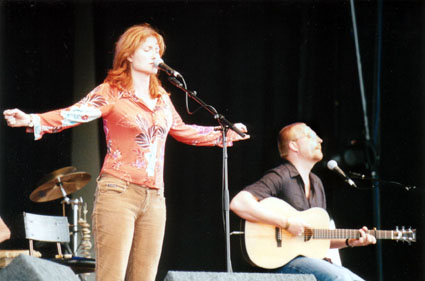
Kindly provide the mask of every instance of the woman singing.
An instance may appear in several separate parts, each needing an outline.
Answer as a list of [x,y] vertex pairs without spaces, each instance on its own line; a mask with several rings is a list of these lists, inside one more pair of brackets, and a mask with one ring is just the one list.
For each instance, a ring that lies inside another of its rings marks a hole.
[[[163,55],[165,48],[163,37],[147,23],[130,27],[121,36],[116,45],[115,55],[112,68],[104,81],[79,102],[67,108],[56,110],[41,114],[27,114],[18,109],[5,110],[4,115],[8,125],[12,127],[27,127],[27,132],[33,132],[37,141],[46,133],[54,133],[102,117],[106,138],[107,152],[98,180],[94,208],[92,215],[96,257],[96,279],[100,281],[116,280],[151,281],[155,280],[163,242],[166,217],[163,176],[165,142],[168,134],[181,142],[192,145],[203,146],[213,146],[221,144],[221,132],[209,127],[187,125],[183,122],[157,77],[158,70],[154,63],[155,59]],[[227,135],[230,142],[245,139],[230,130]],[[236,124],[241,131],[246,132],[246,127],[242,124]]]

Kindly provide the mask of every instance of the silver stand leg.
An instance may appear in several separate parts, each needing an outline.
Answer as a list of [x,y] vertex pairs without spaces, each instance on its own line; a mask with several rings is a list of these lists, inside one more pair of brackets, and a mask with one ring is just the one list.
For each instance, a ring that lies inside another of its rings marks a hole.
[[73,214],[72,235],[73,235],[72,244],[72,253],[74,257],[77,256],[78,242],[78,213],[79,205],[82,205],[83,201],[81,197],[81,199],[75,199],[71,200],[67,195],[64,189],[61,181],[59,177],[58,179],[58,185],[60,186],[61,192],[64,198],[64,200],[60,203],[65,204],[67,204],[72,206]]
[[73,256],[77,256],[78,240],[78,217],[77,219],[78,213],[79,203],[81,203],[78,199],[74,199],[73,201],[72,199],[73,217]]

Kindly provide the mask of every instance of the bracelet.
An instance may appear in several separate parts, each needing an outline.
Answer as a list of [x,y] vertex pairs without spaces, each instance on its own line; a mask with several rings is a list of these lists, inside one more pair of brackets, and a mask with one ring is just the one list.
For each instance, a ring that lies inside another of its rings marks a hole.
[[345,241],[346,246],[352,248],[354,247],[349,244],[349,239],[348,237]]
[[33,119],[31,115],[29,115],[30,117],[30,121],[27,127],[31,128],[34,127]]
[[288,218],[285,226],[283,229],[285,230],[288,230],[290,225],[289,222]]

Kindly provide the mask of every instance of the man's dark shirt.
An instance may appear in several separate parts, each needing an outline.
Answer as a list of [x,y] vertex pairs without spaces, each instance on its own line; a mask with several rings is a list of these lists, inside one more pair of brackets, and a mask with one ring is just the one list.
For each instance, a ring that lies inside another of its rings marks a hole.
[[309,199],[306,198],[303,180],[295,167],[289,161],[284,161],[284,163],[275,168],[268,171],[265,174],[260,180],[244,188],[244,190],[249,192],[254,195],[257,199],[261,200],[271,196],[279,198],[285,201],[299,211],[302,211],[314,207],[320,207],[326,209],[326,200],[323,185],[318,176],[313,173],[310,173],[310,182],[311,190]]

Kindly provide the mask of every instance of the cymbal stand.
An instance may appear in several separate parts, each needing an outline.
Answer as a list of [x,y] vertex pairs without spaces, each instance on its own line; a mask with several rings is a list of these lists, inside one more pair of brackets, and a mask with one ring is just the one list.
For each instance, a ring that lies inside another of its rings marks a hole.
[[81,198],[72,199],[72,200],[68,197],[63,187],[60,177],[58,177],[58,182],[57,184],[60,188],[62,194],[64,198],[61,202],[63,206],[63,214],[65,217],[65,204],[71,205],[73,212],[72,234],[73,235],[72,244],[72,252],[73,256],[77,256],[78,238],[78,212],[79,206],[83,204],[83,199]]

